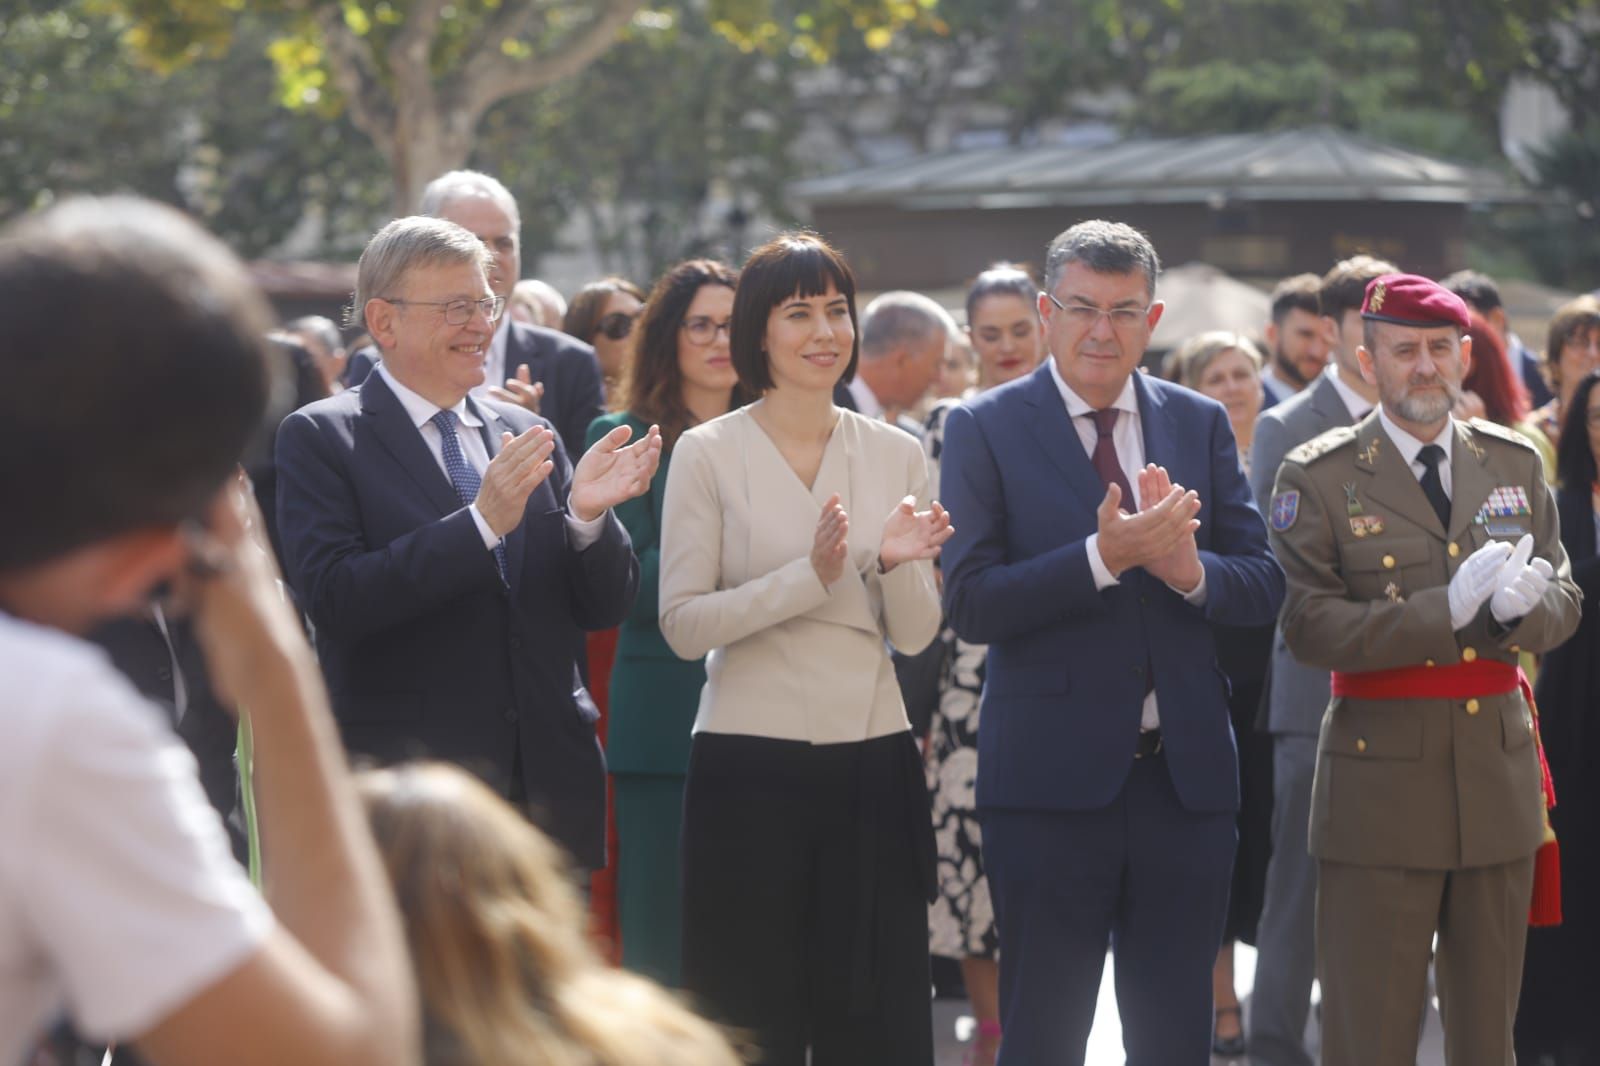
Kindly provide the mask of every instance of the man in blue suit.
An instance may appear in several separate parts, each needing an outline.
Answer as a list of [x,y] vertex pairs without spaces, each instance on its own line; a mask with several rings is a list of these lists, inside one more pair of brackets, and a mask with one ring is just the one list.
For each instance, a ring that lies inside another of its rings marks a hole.
[[1223,677],[1216,663],[1210,624],[1259,625],[1275,618],[1285,584],[1244,478],[1224,408],[1207,398],[1136,372],[1163,307],[1152,299],[1160,262],[1145,235],[1123,224],[1092,220],[1070,228],[1050,244],[1039,310],[1053,357],[1031,375],[990,391],[948,416],[942,487],[957,530],[944,552],[945,608],[958,635],[990,647],[981,718],[977,797],[1001,943],[1002,1066],[1082,1063],[1108,943],[1116,953],[1116,982],[1129,1066],[1202,1066],[1209,1062],[1212,1026],[1211,970],[1222,936],[1235,842],[1238,774]]
[[355,303],[384,357],[360,387],[310,405],[284,419],[277,438],[279,524],[288,577],[315,629],[318,652],[348,749],[385,760],[427,755],[464,764],[529,812],[584,867],[604,866],[605,770],[595,732],[596,710],[577,673],[579,632],[617,626],[633,601],[639,574],[628,536],[608,508],[645,491],[661,456],[658,431],[625,446],[630,431],[619,426],[572,465],[547,421],[513,404],[472,398],[503,303],[487,280],[488,254],[474,233],[443,219],[412,217],[388,223],[370,242],[359,263]]

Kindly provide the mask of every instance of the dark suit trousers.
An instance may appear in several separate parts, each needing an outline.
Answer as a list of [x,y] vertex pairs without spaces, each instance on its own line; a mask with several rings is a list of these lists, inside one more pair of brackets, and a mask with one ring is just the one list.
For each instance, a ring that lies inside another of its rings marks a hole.
[[1163,756],[1135,760],[1118,798],[1102,809],[1083,811],[980,809],[986,864],[1000,935],[1002,1041],[998,1066],[1050,1066],[1083,1063],[1108,945],[1115,953],[1115,983],[1128,1066],[1209,1066],[1212,1025],[1211,972],[1223,935],[1237,834],[1235,812],[1194,813],[1183,808],[1171,783]]
[[830,1066],[933,1066],[927,915],[933,856],[931,819],[919,755],[908,732],[858,742],[820,745],[750,736],[700,733],[693,741],[686,789],[683,834],[683,979],[696,1007],[759,1044],[761,1066],[806,1066]]

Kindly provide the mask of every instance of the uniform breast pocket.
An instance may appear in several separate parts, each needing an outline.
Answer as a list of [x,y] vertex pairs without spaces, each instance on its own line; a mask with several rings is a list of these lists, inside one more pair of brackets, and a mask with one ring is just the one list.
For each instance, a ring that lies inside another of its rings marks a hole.
[[1431,554],[1427,539],[1423,537],[1398,537],[1390,539],[1381,537],[1371,540],[1344,544],[1341,548],[1342,569],[1353,599],[1368,600],[1401,596],[1432,583],[1428,573]]

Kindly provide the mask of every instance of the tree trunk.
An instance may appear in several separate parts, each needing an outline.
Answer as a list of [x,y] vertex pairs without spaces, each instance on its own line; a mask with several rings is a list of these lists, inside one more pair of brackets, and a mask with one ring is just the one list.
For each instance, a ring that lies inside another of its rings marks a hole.
[[437,108],[415,106],[402,101],[397,109],[400,113],[389,155],[393,174],[392,207],[396,218],[418,213],[423,189],[436,177],[467,164],[473,142],[471,128],[476,116],[469,123],[463,115],[441,114]]

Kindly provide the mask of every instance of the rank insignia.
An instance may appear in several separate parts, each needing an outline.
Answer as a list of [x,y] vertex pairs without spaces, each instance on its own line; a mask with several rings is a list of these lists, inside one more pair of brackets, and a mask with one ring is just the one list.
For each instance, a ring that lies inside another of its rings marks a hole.
[[1291,528],[1297,519],[1300,496],[1299,491],[1287,491],[1274,496],[1271,504],[1270,523],[1273,530],[1281,533]]
[[1355,516],[1363,514],[1363,508],[1356,495],[1357,487],[1355,482],[1343,484],[1343,490],[1346,496],[1347,504],[1347,515]]
[[1360,459],[1367,465],[1371,465],[1375,463],[1379,448],[1380,437],[1373,437],[1358,455]]
[[1384,524],[1381,516],[1371,515],[1357,515],[1349,518],[1350,526],[1354,535],[1358,538],[1380,535],[1384,530]]

